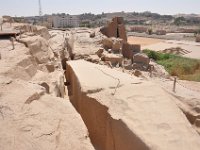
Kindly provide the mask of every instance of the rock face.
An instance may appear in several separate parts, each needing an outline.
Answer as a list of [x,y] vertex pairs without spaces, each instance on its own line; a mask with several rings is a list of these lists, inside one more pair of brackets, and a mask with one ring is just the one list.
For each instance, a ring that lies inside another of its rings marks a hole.
[[123,43],[122,48],[122,53],[125,58],[132,59],[134,54],[139,53],[141,50],[141,46],[140,45],[125,43]]
[[65,80],[64,79],[61,63],[63,56],[65,59],[65,49],[64,40],[59,40],[53,41],[56,39],[47,40],[42,33],[47,31],[37,29],[40,35],[36,35],[35,33],[29,33],[25,31],[17,41],[14,41],[15,49],[13,49],[10,40],[0,40],[0,51],[2,57],[0,61],[0,131],[0,150],[12,150],[16,149],[23,150],[67,150],[65,149],[74,150],[95,150],[92,145],[88,136],[88,131],[79,114],[75,110],[71,104],[67,95],[65,94],[67,91],[64,84]]
[[[94,29],[82,29],[78,28],[76,29],[72,29],[72,30],[69,34],[69,42],[72,48],[71,54],[72,53],[74,57],[74,59],[78,59],[86,55],[94,55],[96,51],[98,51],[101,47],[101,45],[100,44],[103,38],[103,35],[101,33],[97,32],[93,38],[90,38],[90,33],[93,32]],[[69,47],[68,50],[69,52]],[[90,31],[91,30],[93,31]]]
[[119,53],[121,49],[121,45],[122,45],[120,41],[119,40],[115,40],[113,43],[112,47],[112,51],[115,53]]
[[146,54],[138,53],[139,54],[135,54],[133,58],[133,63],[138,63],[142,65],[149,66],[150,60],[148,56]]
[[13,81],[10,79],[0,77],[0,89],[1,93],[0,102],[0,144],[0,149],[3,150],[19,149],[22,150],[45,150],[43,149],[54,150],[58,149],[61,150],[68,149],[81,150],[85,149],[88,150],[92,150],[94,149],[89,140],[87,130],[80,117],[72,106],[67,99],[56,98],[45,94],[44,88],[38,85],[29,83],[22,81]]
[[50,35],[47,28],[42,26],[36,26],[28,24],[19,24],[21,25],[16,25],[14,28],[18,30],[20,30],[21,33],[27,33],[25,32],[34,33],[35,35],[39,35],[47,40],[51,39],[50,38]]
[[36,61],[32,55],[30,54],[30,50],[24,46],[25,45],[19,43],[15,45],[15,50],[11,50],[10,52],[11,46],[12,48],[10,41],[0,41],[0,43],[6,47],[8,48],[1,49],[1,54],[2,58],[0,62],[0,75],[13,78],[14,79],[30,80],[35,74],[36,74],[38,65]]
[[113,44],[113,40],[110,38],[106,38],[102,40],[103,47],[106,49],[112,49]]
[[48,61],[54,58],[54,56],[53,52],[49,49],[48,44],[48,42],[43,38],[39,36],[32,36],[34,37],[30,37],[19,39],[19,41],[25,44],[30,50],[31,55],[33,55],[38,63],[39,64],[48,63]]
[[121,17],[115,17],[115,19],[114,17],[110,23],[108,23],[108,25],[102,28],[101,28],[100,32],[101,30],[102,34],[106,35],[107,37],[111,37],[120,38],[124,40],[125,41],[127,41],[126,30],[124,24],[123,18]]
[[119,53],[122,47],[122,41],[120,39],[116,38],[104,38],[102,41],[102,43],[103,47],[107,50],[111,49],[113,52],[114,53]]
[[102,54],[102,58],[104,61],[108,61],[111,62],[112,65],[116,66],[118,63],[121,67],[123,59],[124,58],[120,55],[110,54],[104,53]]
[[190,149],[199,150],[200,144],[200,138],[196,131],[192,127],[184,115],[174,102],[174,98],[167,93],[155,84],[151,82],[142,80],[140,78],[132,77],[130,75],[111,69],[80,60],[81,61],[71,61],[67,63],[66,79],[69,84],[68,88],[69,92],[70,100],[82,117],[89,131],[89,135],[96,149],[111,150],[130,150],[134,149],[147,150],[178,150],[176,149],[186,150]]

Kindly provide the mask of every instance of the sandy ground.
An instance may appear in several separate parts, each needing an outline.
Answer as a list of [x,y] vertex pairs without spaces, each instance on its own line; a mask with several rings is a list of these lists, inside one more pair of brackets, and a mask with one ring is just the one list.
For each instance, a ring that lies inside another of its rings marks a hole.
[[190,53],[183,55],[186,57],[198,59],[200,59],[200,44],[193,42],[180,41],[176,41],[172,40],[173,41],[166,41],[150,45],[144,46],[142,46],[142,49],[149,49],[157,51],[159,51],[170,48],[181,47],[181,48],[186,50],[190,52]]
[[128,38],[128,42],[131,44],[140,44],[141,46],[145,46],[158,43],[163,41],[165,41],[161,39],[147,38],[141,37],[137,37],[129,36]]
[[184,55],[186,57],[198,59],[200,59],[200,43],[193,42],[189,41],[185,41],[169,40],[165,40],[149,38],[139,37],[134,37],[130,36],[128,39],[128,42],[132,44],[141,44],[141,49],[148,49],[156,51],[160,51],[171,48],[181,47],[181,48],[186,50],[190,52],[189,53]]

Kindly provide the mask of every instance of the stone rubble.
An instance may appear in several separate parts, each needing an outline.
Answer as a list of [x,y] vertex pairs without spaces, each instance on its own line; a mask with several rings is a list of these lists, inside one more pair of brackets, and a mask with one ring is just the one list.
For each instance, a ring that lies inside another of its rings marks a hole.
[[150,82],[150,73],[152,78],[157,77],[168,78],[169,76],[163,68],[151,60],[141,52],[141,45],[128,44],[123,18],[117,16],[106,26],[102,28],[91,29],[85,28],[75,28],[64,31],[54,30],[49,31],[44,27],[25,24],[15,24],[14,28],[20,30],[21,33],[14,42],[15,47],[13,50],[10,40],[0,41],[0,127],[0,149],[4,150],[15,149],[25,150],[27,149],[34,150],[39,149],[62,150],[66,149],[81,150],[99,149],[106,150],[130,150],[134,149],[149,150],[175,150],[179,149],[184,150],[198,150],[200,146],[199,127],[200,127],[199,108],[195,105],[200,102],[198,99],[192,102],[187,99],[181,100],[163,89],[151,80]]

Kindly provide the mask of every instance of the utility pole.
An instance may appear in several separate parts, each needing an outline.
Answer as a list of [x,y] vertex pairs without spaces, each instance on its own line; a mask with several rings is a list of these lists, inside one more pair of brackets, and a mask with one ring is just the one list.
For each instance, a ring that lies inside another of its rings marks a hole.
[[40,18],[42,15],[42,11],[41,0],[39,0],[39,14]]

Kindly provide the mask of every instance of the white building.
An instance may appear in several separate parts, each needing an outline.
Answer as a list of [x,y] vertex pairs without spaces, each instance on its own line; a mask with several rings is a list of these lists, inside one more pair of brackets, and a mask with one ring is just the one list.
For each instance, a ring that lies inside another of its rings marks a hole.
[[55,15],[57,16],[53,16],[53,27],[55,28],[59,28],[74,27],[78,27],[80,22],[80,18],[79,20],[78,16],[66,15],[61,16]]

